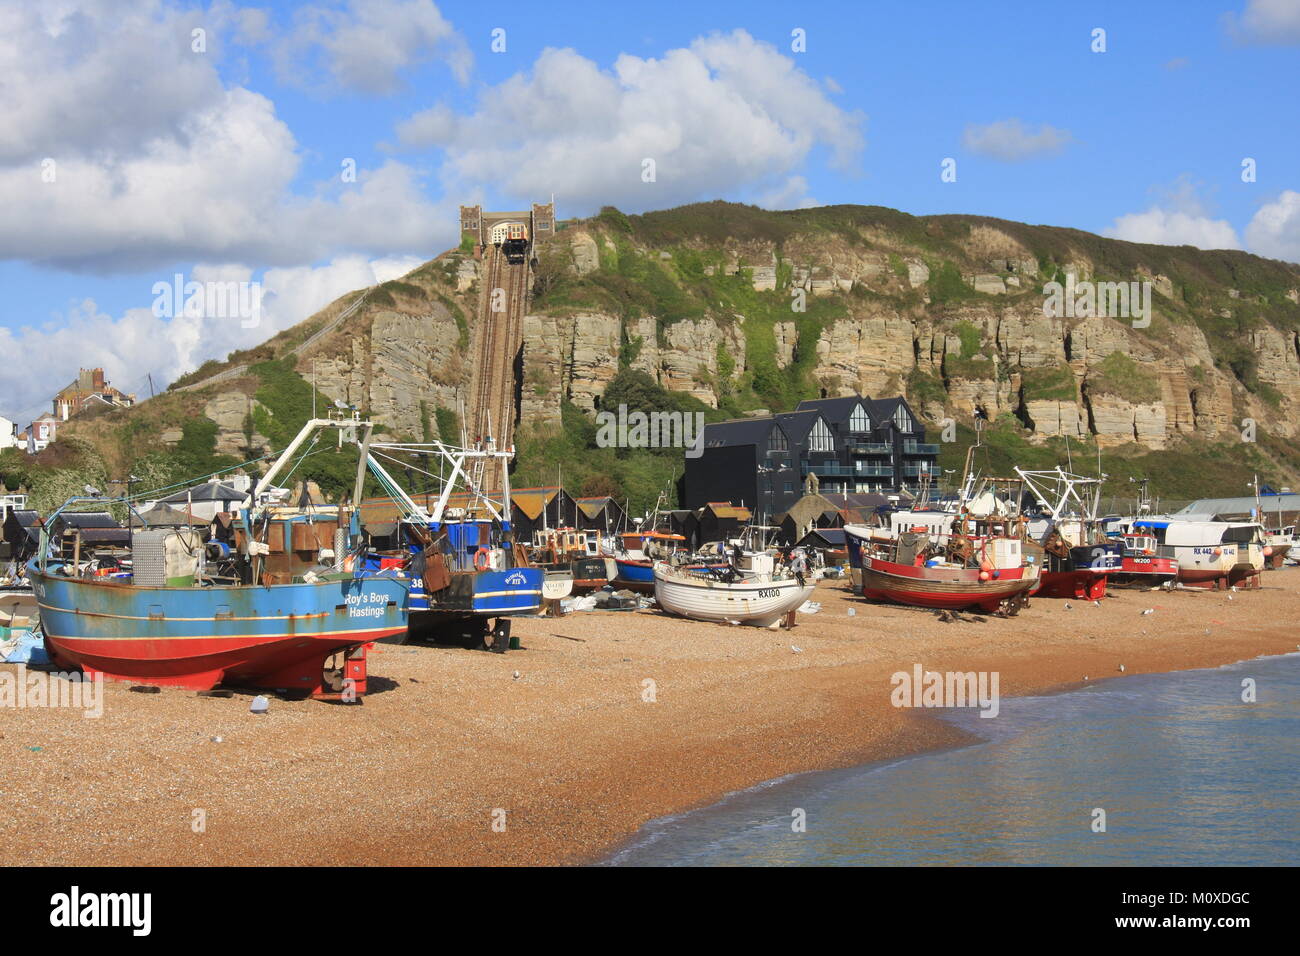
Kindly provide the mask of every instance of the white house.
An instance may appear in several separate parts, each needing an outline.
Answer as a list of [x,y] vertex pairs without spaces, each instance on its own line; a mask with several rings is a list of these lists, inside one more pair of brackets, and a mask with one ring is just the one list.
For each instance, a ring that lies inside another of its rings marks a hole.
[[16,436],[16,424],[12,421],[0,415],[0,450],[14,447],[18,444]]
[[59,420],[47,412],[32,422],[27,429],[27,450],[29,454],[35,454],[45,449],[51,443],[55,441]]

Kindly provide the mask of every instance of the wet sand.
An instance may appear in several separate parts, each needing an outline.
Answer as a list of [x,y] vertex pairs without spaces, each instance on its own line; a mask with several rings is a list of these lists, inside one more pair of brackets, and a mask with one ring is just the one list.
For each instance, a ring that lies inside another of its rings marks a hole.
[[96,865],[531,864],[580,863],[599,859],[653,818],[715,801],[725,794],[783,774],[856,764],[959,743],[956,732],[927,712],[891,707],[891,675],[919,663],[928,670],[999,671],[1002,696],[1036,694],[1125,674],[1214,666],[1300,648],[1300,568],[1265,573],[1263,590],[1235,593],[1118,591],[1100,603],[1037,599],[1016,618],[943,624],[932,612],[867,603],[838,582],[822,582],[814,596],[823,608],[786,632],[682,621],[654,611],[596,612],[514,622],[524,649],[502,655],[447,647],[379,645],[369,660],[370,692],[360,706],[272,699],[268,715],[249,714],[250,692],[209,699],[178,689],[140,695],[117,683],[106,684],[103,716],[92,720],[68,709],[0,709],[0,863]]

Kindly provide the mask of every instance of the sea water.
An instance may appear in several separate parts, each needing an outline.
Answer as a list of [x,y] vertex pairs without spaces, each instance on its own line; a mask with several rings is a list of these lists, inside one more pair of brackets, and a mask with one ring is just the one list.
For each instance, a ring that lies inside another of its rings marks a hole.
[[[976,711],[947,711],[944,718],[983,740],[969,746],[849,769],[791,776],[731,795],[712,807],[653,822],[604,862],[617,865],[1296,865],[1300,858],[1300,654],[1252,660],[1216,669],[1117,678],[1059,695],[1003,699],[999,717],[981,720]],[[1253,681],[1255,702],[1244,701],[1247,678]]]

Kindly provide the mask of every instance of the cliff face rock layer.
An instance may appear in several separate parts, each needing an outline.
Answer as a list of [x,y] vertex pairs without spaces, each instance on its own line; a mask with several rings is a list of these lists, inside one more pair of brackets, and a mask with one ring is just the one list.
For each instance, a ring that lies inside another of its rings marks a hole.
[[[636,217],[608,209],[592,219],[567,223],[540,249],[520,362],[518,406],[524,427],[558,423],[564,401],[591,411],[622,366],[643,371],[664,387],[725,411],[785,407],[801,398],[859,392],[871,395],[905,392],[927,417],[1014,416],[1031,442],[1061,436],[1161,449],[1182,438],[1222,439],[1239,431],[1245,418],[1274,435],[1292,437],[1300,399],[1300,267],[1240,253],[1130,244],[1069,230],[964,216],[914,217],[878,207],[835,207],[780,213],[710,202]],[[295,354],[298,370],[325,393],[366,410],[394,434],[416,437],[432,432],[432,409],[460,410],[470,376],[481,270],[472,254],[457,249],[368,294],[365,304],[341,325]],[[1154,315],[1088,314],[1087,307],[1044,315],[1048,282],[1079,289],[1098,283],[1148,283]],[[235,400],[214,409],[224,447],[234,445]]]

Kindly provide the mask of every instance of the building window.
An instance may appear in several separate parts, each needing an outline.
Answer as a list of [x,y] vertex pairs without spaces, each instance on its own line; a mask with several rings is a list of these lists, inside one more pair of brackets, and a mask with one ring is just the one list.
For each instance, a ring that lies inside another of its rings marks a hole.
[[905,433],[911,433],[914,427],[913,423],[904,406],[900,404],[895,411],[893,418],[894,423],[900,432]]
[[769,453],[788,451],[788,445],[785,434],[779,427],[774,427],[769,436],[768,449]]
[[792,482],[788,481],[784,483],[784,491],[786,495],[794,493],[794,486]]
[[860,404],[855,406],[850,418],[849,429],[853,432],[869,432],[871,429],[871,424],[869,416],[864,407]]
[[810,433],[809,446],[811,452],[830,452],[834,450],[834,443],[831,433],[824,420],[819,417],[816,421]]

